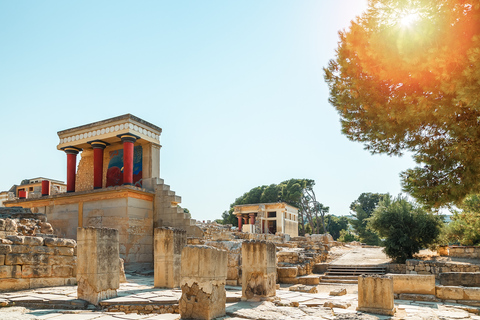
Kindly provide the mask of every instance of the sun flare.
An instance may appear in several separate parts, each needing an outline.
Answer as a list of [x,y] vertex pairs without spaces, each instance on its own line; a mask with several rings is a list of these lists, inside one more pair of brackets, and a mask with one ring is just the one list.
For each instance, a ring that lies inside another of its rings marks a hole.
[[406,13],[400,17],[400,25],[403,27],[409,28],[413,26],[414,23],[418,21],[420,17],[418,13],[416,12],[408,12],[410,13]]

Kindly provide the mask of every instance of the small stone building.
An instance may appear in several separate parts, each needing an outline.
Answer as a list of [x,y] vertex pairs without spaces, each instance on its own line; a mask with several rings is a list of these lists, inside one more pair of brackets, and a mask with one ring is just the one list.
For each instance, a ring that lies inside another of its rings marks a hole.
[[[3,202],[8,207],[17,206],[31,208],[33,212],[44,213],[59,237],[77,239],[77,227],[99,227],[119,229],[120,256],[124,259],[126,268],[131,264],[144,263],[153,264],[153,243],[154,227],[173,227],[185,230],[189,236],[201,236],[202,232],[178,204],[182,201],[160,178],[160,136],[163,129],[130,114],[124,115],[68,129],[58,132],[59,142],[57,149],[64,152],[67,158],[67,172],[66,193]],[[77,157],[80,153],[81,158],[77,166]]]
[[298,236],[298,208],[294,207],[283,202],[276,203],[272,203],[250,204],[234,206],[234,213],[237,217],[238,221],[239,231],[253,233],[270,234],[283,233],[294,237]]

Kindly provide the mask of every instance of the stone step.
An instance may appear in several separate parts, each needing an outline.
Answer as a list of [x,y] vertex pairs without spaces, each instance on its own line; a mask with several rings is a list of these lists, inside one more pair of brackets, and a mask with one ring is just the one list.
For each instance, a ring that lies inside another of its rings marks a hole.
[[358,276],[336,276],[326,275],[321,277],[323,278],[321,279],[330,280],[358,280]]
[[324,274],[327,275],[350,276],[348,275],[356,276],[364,274],[385,274],[385,272],[380,272],[362,271],[332,271],[328,271]]
[[320,281],[320,284],[330,284],[334,283],[343,284],[358,284],[358,280],[347,280],[333,279],[331,280],[327,279],[323,279],[323,277]]
[[316,285],[320,283],[320,277],[322,276],[316,275],[307,275],[303,276],[297,277],[297,282],[298,284],[311,285]]

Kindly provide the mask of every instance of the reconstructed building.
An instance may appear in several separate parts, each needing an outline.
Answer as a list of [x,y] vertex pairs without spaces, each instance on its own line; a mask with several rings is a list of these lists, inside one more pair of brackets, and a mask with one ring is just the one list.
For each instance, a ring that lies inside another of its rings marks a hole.
[[[46,213],[48,221],[54,226],[57,236],[76,239],[77,227],[104,227],[119,229],[120,256],[125,259],[125,266],[136,263],[153,263],[153,235],[155,227],[173,227],[182,229],[192,236],[201,236],[202,230],[195,226],[195,221],[187,217],[183,208],[177,205],[182,201],[160,178],[160,142],[161,128],[130,114],[120,116],[58,132],[59,142],[57,149],[65,152],[67,159],[67,174],[66,193],[33,198],[19,199],[5,202],[5,206],[19,206],[32,209],[33,212]],[[77,167],[77,157],[80,153],[81,158]]]
[[234,213],[237,217],[238,221],[239,231],[254,233],[271,234],[284,233],[294,237],[298,236],[298,208],[294,207],[283,202],[273,203],[250,204],[234,206]]
[[20,185],[15,186],[15,196],[21,198],[32,198],[39,197],[43,195],[50,195],[62,193],[66,193],[66,184],[62,181],[40,177],[36,178],[22,180]]

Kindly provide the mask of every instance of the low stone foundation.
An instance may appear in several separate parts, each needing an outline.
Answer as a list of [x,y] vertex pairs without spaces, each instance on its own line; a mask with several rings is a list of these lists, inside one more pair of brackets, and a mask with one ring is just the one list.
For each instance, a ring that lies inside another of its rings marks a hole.
[[8,236],[4,239],[0,239],[0,292],[22,290],[52,286],[76,285],[76,242],[71,239],[48,238],[24,236]]
[[441,285],[446,286],[455,286],[476,287],[480,287],[480,272],[468,272],[464,273],[458,272],[447,272],[439,274],[439,280]]

